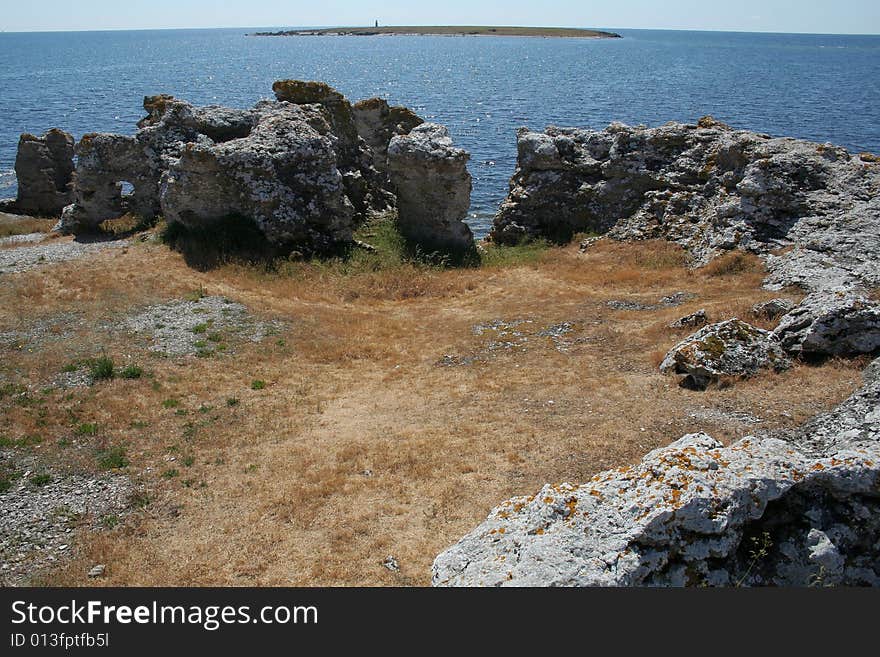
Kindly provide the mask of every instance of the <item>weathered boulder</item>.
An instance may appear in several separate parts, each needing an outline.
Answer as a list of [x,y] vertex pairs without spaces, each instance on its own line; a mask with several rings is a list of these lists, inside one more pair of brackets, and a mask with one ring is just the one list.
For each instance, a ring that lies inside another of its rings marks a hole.
[[[360,223],[375,214],[382,213],[395,206],[395,197],[388,183],[386,160],[387,145],[393,134],[407,134],[406,125],[420,123],[421,119],[405,108],[388,108],[385,122],[397,121],[394,127],[400,130],[394,133],[377,130],[373,132],[364,125],[365,111],[356,109],[341,93],[322,82],[294,80],[278,80],[273,85],[273,90],[278,101],[301,105],[317,105],[324,111],[332,132],[336,138],[337,165],[342,174],[346,193],[355,209],[355,222]],[[379,99],[363,101],[369,107],[374,106]]]
[[752,307],[752,313],[756,316],[768,319],[775,319],[790,312],[795,306],[793,302],[787,299],[781,298],[776,298],[763,302],[759,302]]
[[446,127],[432,123],[425,123],[415,127],[408,135],[394,136],[388,148],[388,163],[392,182],[398,194],[398,222],[401,231],[408,240],[430,251],[462,252],[473,248],[473,237],[470,229],[463,221],[470,205],[471,177],[466,167],[470,153],[454,146]]
[[669,446],[649,453],[638,465],[602,473],[583,484],[548,485],[532,496],[514,498],[493,509],[487,520],[434,560],[432,581],[435,586],[733,586],[880,585],[880,412],[880,383],[874,381],[835,410],[817,418],[803,429],[778,438],[748,437],[726,448],[706,434],[689,434]]
[[859,293],[842,289],[814,293],[806,297],[801,303],[782,318],[773,335],[788,353],[807,356],[840,356],[872,353],[880,349],[880,305]]
[[668,239],[685,246],[699,265],[728,250],[742,247],[765,257],[770,273],[766,284],[776,290],[794,284],[813,289],[844,283],[880,284],[880,193],[880,165],[851,157],[843,148],[737,130],[706,117],[696,125],[670,123],[657,128],[631,127],[616,122],[603,131],[551,127],[541,134],[522,129],[518,134],[518,161],[509,193],[496,216],[490,237],[501,244],[539,236],[564,242],[580,231],[600,232],[621,240]]
[[388,146],[392,138],[396,136],[409,134],[413,128],[425,122],[407,107],[391,106],[382,98],[370,98],[354,104],[352,111],[357,131],[360,136],[372,150],[374,155],[374,164],[378,170],[387,173],[387,154]]
[[245,137],[253,128],[255,117],[251,110],[239,110],[216,106],[199,108],[169,96],[145,97],[144,106],[150,114],[134,136],[107,134],[87,134],[76,145],[77,163],[74,178],[74,202],[64,210],[60,227],[64,232],[75,233],[94,229],[102,222],[130,211],[148,220],[161,213],[160,184],[162,177],[177,160],[187,145],[206,146]]
[[287,103],[261,103],[253,110],[254,124],[248,136],[220,143],[188,144],[162,178],[161,208],[167,221],[191,228],[201,228],[231,216],[250,217],[271,243],[322,252],[352,239],[354,209],[345,193],[342,175],[337,167],[335,139],[322,113],[314,106],[300,106]]
[[682,375],[681,386],[701,390],[723,377],[751,377],[763,369],[770,369],[777,372],[785,370],[791,365],[780,346],[770,333],[734,318],[723,322],[707,326],[675,345],[667,354],[660,366],[660,372]]
[[680,318],[669,324],[669,327],[674,329],[689,328],[694,328],[705,325],[708,321],[708,317],[705,309],[700,309],[700,310]]
[[863,372],[863,379],[866,384],[880,382],[880,358],[876,358],[872,363],[867,366]]
[[17,212],[42,215],[57,216],[72,199],[71,184],[74,167],[74,138],[69,134],[61,130],[52,128],[41,137],[25,133],[20,137],[15,164],[15,169],[18,185],[17,197],[13,207]]

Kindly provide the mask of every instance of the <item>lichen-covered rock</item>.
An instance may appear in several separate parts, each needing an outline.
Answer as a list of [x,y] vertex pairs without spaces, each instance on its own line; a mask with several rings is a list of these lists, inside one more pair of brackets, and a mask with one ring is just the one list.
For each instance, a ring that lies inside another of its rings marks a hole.
[[261,103],[253,110],[254,124],[248,136],[220,143],[188,144],[162,178],[161,209],[169,223],[179,223],[191,229],[205,227],[230,216],[251,218],[268,240],[274,244],[321,251],[352,240],[354,210],[345,193],[342,175],[337,167],[335,139],[321,112],[313,106],[300,106],[287,103]]
[[859,293],[844,289],[838,289],[814,293],[806,297],[802,302],[783,317],[773,334],[788,353],[808,356],[839,356],[872,353],[880,349],[880,305]]
[[407,239],[429,251],[463,252],[473,248],[473,237],[469,228],[463,221],[470,205],[471,177],[466,167],[470,153],[454,146],[446,127],[433,123],[424,123],[414,128],[408,135],[396,136],[391,140],[388,150],[388,161],[392,182],[398,194],[398,223],[401,231]]
[[851,157],[844,148],[735,130],[719,122],[705,118],[696,125],[670,123],[656,128],[630,127],[616,122],[603,131],[551,127],[541,134],[522,129],[518,134],[518,161],[509,193],[496,216],[490,237],[501,244],[539,236],[564,242],[580,231],[601,232],[621,240],[668,239],[685,246],[699,265],[728,250],[742,247],[766,258],[770,273],[766,284],[776,290],[794,284],[816,290],[834,284],[880,284],[880,169],[879,165]]
[[148,220],[161,212],[160,185],[162,177],[179,158],[188,144],[205,147],[248,136],[253,127],[256,115],[250,110],[239,110],[216,106],[198,108],[170,96],[146,97],[143,104],[150,115],[141,122],[142,128],[133,136],[106,134],[86,134],[76,146],[77,162],[74,177],[74,202],[64,210],[60,227],[63,232],[76,233],[94,229],[102,222],[130,211]]
[[669,324],[670,328],[678,329],[685,328],[694,328],[705,325],[708,321],[708,317],[705,309],[700,309],[700,310],[680,318]]
[[752,377],[764,368],[778,372],[790,368],[790,363],[779,345],[770,333],[735,318],[705,327],[676,345],[669,351],[660,366],[661,372],[682,376],[681,386],[701,390],[722,377]]
[[598,474],[585,484],[547,485],[534,496],[514,498],[495,508],[483,523],[435,559],[432,579],[434,586],[633,586],[880,585],[880,412],[880,382],[867,385],[833,412],[819,417],[802,430],[780,438],[748,437],[726,448],[706,434],[692,434],[647,455],[639,465]]
[[867,366],[863,372],[863,379],[866,384],[880,382],[880,358],[876,358],[872,363]]
[[752,307],[752,313],[756,316],[768,319],[775,319],[784,315],[791,311],[795,305],[792,301],[782,298],[776,298],[763,302],[759,302]]
[[78,144],[73,203],[66,208],[59,228],[72,234],[93,229],[104,221],[130,212],[147,219],[163,213],[170,223],[193,228],[208,228],[215,222],[237,216],[254,221],[270,243],[281,248],[320,251],[351,240],[354,227],[373,214],[387,211],[397,204],[386,173],[378,171],[373,161],[385,161],[385,151],[392,134],[401,134],[420,119],[404,108],[380,108],[376,133],[369,136],[381,151],[378,156],[358,133],[353,108],[343,95],[323,83],[286,80],[273,85],[279,102],[263,102],[244,110],[216,106],[198,107],[164,94],[143,99],[147,116],[138,123],[140,129],[132,136],[105,134],[86,135]]
[[[360,223],[377,213],[382,213],[394,207],[395,199],[387,183],[386,156],[388,142],[393,135],[388,134],[383,144],[382,135],[371,133],[361,134],[364,112],[355,109],[345,96],[325,83],[313,81],[291,80],[278,80],[273,85],[273,90],[278,101],[301,105],[319,106],[324,112],[332,132],[336,138],[337,165],[342,175],[346,193],[355,209],[355,222]],[[404,108],[389,108],[387,120],[398,119],[403,135],[403,125],[413,119],[405,117],[407,113],[414,115]],[[374,101],[363,101],[369,105],[374,104]],[[374,150],[374,143],[379,150]]]
[[18,212],[54,216],[59,215],[65,206],[71,202],[71,184],[74,167],[74,139],[70,134],[58,129],[50,129],[41,137],[25,133],[20,137],[15,164],[15,169],[18,185],[18,194],[13,208]]
[[354,120],[358,134],[374,152],[374,163],[377,169],[387,173],[387,154],[388,146],[392,138],[396,136],[409,134],[413,128],[425,122],[407,107],[391,106],[382,98],[372,98],[357,102],[352,109]]

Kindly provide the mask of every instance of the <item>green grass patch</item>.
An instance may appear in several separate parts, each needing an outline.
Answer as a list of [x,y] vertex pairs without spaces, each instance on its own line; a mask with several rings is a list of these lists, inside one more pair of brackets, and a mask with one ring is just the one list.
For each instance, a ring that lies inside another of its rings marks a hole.
[[251,384],[251,389],[256,391],[265,389],[267,385],[265,381],[261,380],[253,380]]
[[168,409],[176,408],[180,407],[181,403],[179,399],[175,398],[168,398],[163,400],[162,404],[163,408]]
[[143,368],[137,365],[129,365],[121,370],[120,374],[121,378],[131,380],[136,379],[140,379],[143,375]]
[[31,485],[37,487],[42,487],[52,482],[52,476],[46,473],[42,473],[31,476],[28,481]]
[[42,437],[38,435],[28,435],[17,439],[11,439],[5,436],[0,436],[0,448],[26,448],[42,443]]
[[98,450],[97,454],[98,466],[101,470],[107,470],[120,469],[128,466],[130,462],[126,454],[126,449],[122,446],[111,446],[106,449]]
[[88,367],[90,375],[94,381],[107,380],[114,378],[115,369],[113,360],[105,355],[88,361]]
[[98,433],[98,427],[97,423],[81,423],[75,427],[74,432],[76,435],[83,436],[96,436]]

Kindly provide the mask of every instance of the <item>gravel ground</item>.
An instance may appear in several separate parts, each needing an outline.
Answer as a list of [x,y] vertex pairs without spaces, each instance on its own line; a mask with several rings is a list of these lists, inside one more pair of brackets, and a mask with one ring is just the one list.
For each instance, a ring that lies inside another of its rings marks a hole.
[[442,366],[451,366],[470,365],[476,362],[485,362],[499,352],[526,352],[530,347],[544,345],[549,341],[558,352],[567,353],[572,346],[590,341],[583,333],[583,328],[576,322],[564,322],[541,328],[535,327],[535,320],[523,319],[507,320],[497,319],[486,323],[476,325],[472,327],[472,334],[484,339],[484,344],[468,355],[445,354],[435,365]]
[[259,321],[249,314],[246,307],[223,297],[215,296],[206,296],[196,300],[176,300],[163,304],[150,307],[139,314],[127,319],[122,326],[127,330],[149,337],[151,343],[150,350],[172,356],[195,355],[206,355],[227,350],[229,338],[244,339],[254,342],[258,342],[280,329],[280,323]]
[[71,337],[75,331],[83,328],[87,324],[80,314],[72,312],[56,314],[30,322],[23,322],[15,328],[0,327],[0,349],[9,349],[18,350],[31,349],[50,341],[65,340]]
[[57,263],[80,258],[111,248],[120,248],[128,245],[128,240],[104,239],[90,241],[60,241],[56,240],[49,243],[32,245],[0,250],[0,274],[19,273],[44,265]]
[[616,310],[641,311],[647,311],[679,306],[686,302],[696,298],[696,295],[688,292],[678,292],[662,297],[658,303],[645,303],[628,299],[626,300],[610,300],[605,304],[609,307]]
[[20,235],[16,235],[0,238],[0,246],[4,246],[24,244],[37,242],[41,242],[49,236],[45,233],[41,233],[33,233]]
[[[76,526],[98,526],[106,516],[123,514],[129,506],[128,501],[133,489],[128,477],[106,475],[102,476],[60,475],[38,467],[33,457],[16,455],[12,450],[1,450],[0,455],[0,467],[7,473],[16,473],[9,480],[12,486],[0,495],[0,586],[26,585],[31,577],[44,568],[52,566],[72,552]],[[34,477],[45,474],[52,479],[44,483]]]

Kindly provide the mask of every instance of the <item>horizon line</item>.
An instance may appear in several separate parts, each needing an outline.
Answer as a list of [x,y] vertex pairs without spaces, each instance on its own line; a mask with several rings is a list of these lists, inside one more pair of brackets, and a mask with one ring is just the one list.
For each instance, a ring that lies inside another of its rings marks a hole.
[[[623,30],[640,31],[696,32],[703,33],[760,34],[828,36],[880,36],[880,33],[842,32],[815,32],[797,31],[791,32],[771,30],[753,30],[710,28],[658,28],[551,26],[523,25],[492,25],[453,24],[449,25],[380,25],[385,28],[408,27],[419,28],[442,27],[512,27],[578,29],[605,31]],[[206,27],[153,27],[66,29],[48,29],[0,30],[0,34],[39,34],[70,33],[165,31],[222,30],[260,30],[271,29],[288,30],[331,29],[335,28],[344,29],[356,27],[375,27],[369,24],[358,26],[354,25],[298,26],[287,25],[257,26],[242,26],[238,25]]]

